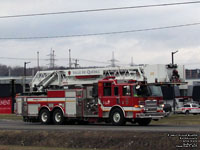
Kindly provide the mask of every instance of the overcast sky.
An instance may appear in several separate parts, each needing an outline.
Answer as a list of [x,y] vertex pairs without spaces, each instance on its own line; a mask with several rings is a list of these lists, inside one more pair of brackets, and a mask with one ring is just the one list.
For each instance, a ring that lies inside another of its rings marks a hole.
[[[51,48],[55,51],[56,65],[68,66],[68,49],[71,49],[72,57],[79,59],[80,66],[104,66],[109,65],[109,61],[112,56],[112,52],[114,52],[119,65],[130,65],[132,56],[134,64],[166,64],[171,62],[171,52],[178,50],[179,52],[175,54],[175,63],[182,64],[186,64],[186,68],[200,68],[200,25],[195,26],[143,32],[96,36],[49,39],[15,40],[0,40],[0,64],[15,66],[23,66],[24,61],[31,61],[30,67],[37,66],[37,61],[29,58],[37,59],[37,50],[40,54],[40,58],[48,59]],[[52,36],[82,34],[106,32],[110,32],[142,29],[156,27],[168,26],[200,22],[200,4],[192,4],[188,5],[183,5],[163,7],[159,7],[135,9],[95,12],[56,15],[9,18],[0,19],[0,38],[30,37],[45,36]],[[37,13],[66,11],[92,9],[116,7],[134,6],[165,3],[184,2],[193,0],[0,0],[0,16]],[[46,60],[40,60],[40,65],[45,66],[50,63]],[[4,59],[1,57],[16,58],[25,58],[22,60],[16,59]]]

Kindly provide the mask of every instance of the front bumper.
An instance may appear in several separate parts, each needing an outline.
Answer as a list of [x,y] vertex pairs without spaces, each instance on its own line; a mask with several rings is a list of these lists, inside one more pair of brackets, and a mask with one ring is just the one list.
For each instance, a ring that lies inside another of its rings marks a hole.
[[165,113],[163,112],[151,112],[153,113],[148,112],[144,113],[146,112],[142,113],[138,113],[136,114],[136,118],[146,118],[159,119],[163,118],[165,115]]

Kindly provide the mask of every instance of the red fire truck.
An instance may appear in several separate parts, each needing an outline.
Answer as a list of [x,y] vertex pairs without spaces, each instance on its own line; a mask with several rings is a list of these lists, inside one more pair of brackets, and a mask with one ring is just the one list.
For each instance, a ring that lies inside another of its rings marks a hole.
[[[16,96],[16,115],[22,115],[25,121],[32,121],[37,120],[44,124],[54,123],[55,124],[62,124],[65,122],[70,122],[75,121],[79,123],[100,122],[112,123],[114,125],[123,125],[127,122],[137,123],[140,125],[148,125],[153,120],[159,120],[164,116],[163,107],[164,102],[162,98],[161,86],[156,86],[155,82],[151,83],[146,82],[147,76],[144,76],[144,71],[148,75],[149,74],[153,82],[153,76],[155,76],[156,82],[167,81],[168,76],[159,74],[154,71],[148,67],[146,72],[141,69],[141,67],[130,67],[128,68],[114,68],[92,69],[79,69],[60,71],[48,71],[38,72],[32,82],[33,91],[29,93],[24,93],[20,95]],[[157,69],[159,66],[153,67]]]
[[148,125],[152,119],[158,120],[164,116],[163,109],[163,101],[160,93],[157,95],[152,96],[152,87],[160,89],[152,84],[149,85],[144,83],[131,80],[117,80],[112,77],[107,77],[96,84],[77,87],[73,89],[53,90],[49,90],[45,93],[37,93],[30,95],[21,95],[16,97],[17,105],[17,114],[23,116],[25,121],[29,121],[39,119],[40,122],[44,124],[48,124],[52,122],[55,124],[63,124],[65,120],[68,121],[73,120],[89,122],[100,122],[98,121],[110,122],[114,125],[124,125],[127,121],[132,122],[138,123],[140,125]]

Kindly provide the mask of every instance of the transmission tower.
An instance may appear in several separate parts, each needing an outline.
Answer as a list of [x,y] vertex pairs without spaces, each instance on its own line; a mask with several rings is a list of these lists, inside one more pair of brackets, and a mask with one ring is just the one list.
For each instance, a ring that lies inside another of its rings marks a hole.
[[111,64],[111,67],[116,67],[116,62],[118,62],[118,60],[116,60],[114,56],[114,52],[112,52],[112,59],[110,60]]
[[49,65],[48,63],[49,67],[49,68],[54,69],[55,65],[55,51],[51,49],[50,54],[46,56],[49,56],[49,60],[48,58],[49,61]]
[[75,64],[74,62],[75,68],[78,68],[79,65],[78,62],[80,60],[76,59],[75,60]]

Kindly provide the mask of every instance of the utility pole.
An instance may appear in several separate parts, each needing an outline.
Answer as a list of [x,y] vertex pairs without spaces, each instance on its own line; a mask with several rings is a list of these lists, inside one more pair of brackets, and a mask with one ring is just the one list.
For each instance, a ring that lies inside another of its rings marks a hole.
[[[176,104],[175,95],[175,88],[174,84],[172,85],[173,89],[173,103],[174,115],[176,113],[175,110],[175,102]],[[178,52],[178,50],[176,51],[171,53],[172,55],[172,67],[174,67],[174,54]]]
[[114,52],[112,52],[111,67],[115,67],[115,63]]
[[37,70],[40,71],[39,64],[39,50],[37,53]]
[[69,49],[69,68],[70,70],[72,66],[70,65],[72,65],[71,60],[71,49]]
[[24,86],[23,91],[25,94],[26,90],[26,65],[30,63],[31,62],[24,62]]
[[131,62],[130,66],[134,66],[133,59],[133,57],[131,57]]
[[11,75],[11,68],[9,66],[8,73],[9,78]]
[[178,52],[178,50],[176,51],[171,53],[172,55],[172,67],[174,64],[174,54]]

